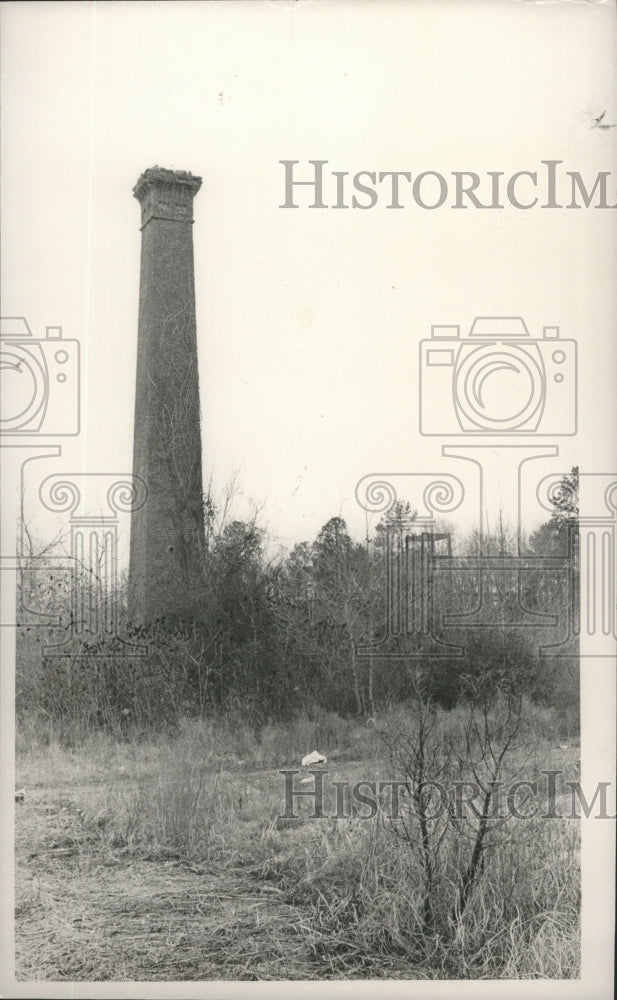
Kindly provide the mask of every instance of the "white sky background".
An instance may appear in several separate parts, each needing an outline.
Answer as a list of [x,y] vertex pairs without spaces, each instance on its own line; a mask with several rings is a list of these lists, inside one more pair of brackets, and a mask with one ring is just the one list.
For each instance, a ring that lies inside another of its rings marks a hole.
[[[283,159],[327,159],[331,170],[440,171],[536,170],[549,157],[591,178],[598,169],[615,170],[615,132],[590,128],[595,115],[617,122],[613,4],[497,2],[306,3],[36,3],[4,5],[2,134],[3,315],[25,315],[38,338],[51,323],[82,342],[83,430],[79,438],[63,440],[63,458],[39,464],[39,476],[61,471],[128,472],[131,466],[140,246],[140,210],[130,191],[142,171],[153,164],[191,171],[204,179],[195,201],[194,232],[204,465],[221,488],[235,468],[245,497],[264,504],[262,519],[282,545],[313,538],[326,519],[340,513],[359,537],[365,526],[353,492],[360,477],[371,472],[444,471],[468,477],[467,464],[441,458],[439,438],[421,438],[418,429],[418,345],[434,323],[460,323],[466,333],[475,314],[523,315],[534,337],[551,323],[579,342],[580,432],[560,441],[561,457],[531,465],[534,478],[578,464],[589,471],[612,471],[617,460],[613,439],[616,379],[615,211],[516,211],[386,209],[385,191],[372,211],[283,210]],[[489,505],[513,514],[508,483]],[[539,517],[532,504],[524,515],[530,524]]]

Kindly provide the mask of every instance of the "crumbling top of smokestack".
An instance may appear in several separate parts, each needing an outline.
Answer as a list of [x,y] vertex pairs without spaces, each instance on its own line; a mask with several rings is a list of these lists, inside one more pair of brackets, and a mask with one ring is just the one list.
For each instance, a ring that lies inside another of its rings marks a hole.
[[168,169],[155,166],[146,170],[139,178],[133,189],[133,194],[139,201],[142,207],[142,228],[150,219],[155,218],[173,221],[192,221],[192,202],[202,183],[202,178],[185,171]]
[[179,170],[172,170],[155,166],[148,169],[141,175],[133,189],[134,196],[140,200],[148,187],[155,183],[186,185],[193,189],[193,193],[197,192],[201,186],[202,182],[202,177],[193,176],[191,172]]

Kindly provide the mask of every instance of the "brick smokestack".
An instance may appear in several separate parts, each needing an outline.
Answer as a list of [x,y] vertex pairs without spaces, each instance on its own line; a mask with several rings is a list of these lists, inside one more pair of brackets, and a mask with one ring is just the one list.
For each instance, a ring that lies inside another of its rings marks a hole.
[[129,582],[129,615],[133,624],[144,624],[159,618],[196,618],[202,601],[205,537],[204,520],[192,230],[194,197],[201,185],[201,179],[188,173],[154,167],[143,172],[132,192],[141,204],[141,258],[133,472],[145,481],[148,493],[145,505],[132,513]]

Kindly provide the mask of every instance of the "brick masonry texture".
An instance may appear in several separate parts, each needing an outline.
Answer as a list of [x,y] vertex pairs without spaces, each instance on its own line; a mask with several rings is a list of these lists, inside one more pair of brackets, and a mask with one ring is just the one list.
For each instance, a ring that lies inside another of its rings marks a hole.
[[145,505],[132,514],[129,580],[129,614],[132,624],[145,624],[159,618],[198,618],[203,586],[205,533],[204,526],[199,394],[197,359],[192,225],[192,204],[202,180],[182,171],[168,171],[157,167],[144,171],[133,190],[142,207],[142,233],[133,471],[146,482],[148,493]]

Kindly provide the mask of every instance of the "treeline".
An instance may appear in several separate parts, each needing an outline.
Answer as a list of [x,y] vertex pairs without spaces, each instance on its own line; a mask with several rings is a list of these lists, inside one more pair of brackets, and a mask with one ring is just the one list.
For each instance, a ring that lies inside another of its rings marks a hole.
[[[195,595],[191,621],[159,621],[145,628],[132,628],[124,616],[119,637],[97,635],[50,651],[50,644],[67,642],[71,632],[70,587],[65,574],[41,572],[45,557],[25,561],[21,577],[21,625],[18,634],[17,710],[46,718],[62,731],[98,725],[123,729],[175,725],[180,718],[223,711],[243,713],[258,724],[328,707],[342,715],[368,718],[391,703],[407,699],[421,672],[423,690],[444,709],[477,697],[489,687],[521,693],[562,713],[570,729],[578,714],[578,666],[575,642],[566,640],[573,599],[570,540],[577,523],[577,469],[562,480],[552,517],[526,540],[525,553],[534,558],[520,578],[510,563],[516,544],[505,529],[488,538],[454,538],[444,531],[430,536],[417,525],[411,503],[395,503],[363,543],[353,540],[340,516],[329,519],[312,542],[298,543],[285,558],[271,560],[267,538],[256,522],[233,520],[216,530],[214,505],[207,502],[208,529],[203,590]],[[40,614],[56,616],[59,623],[40,628]],[[96,601],[97,581],[93,579],[91,598]],[[554,644],[553,656],[539,653]]]

